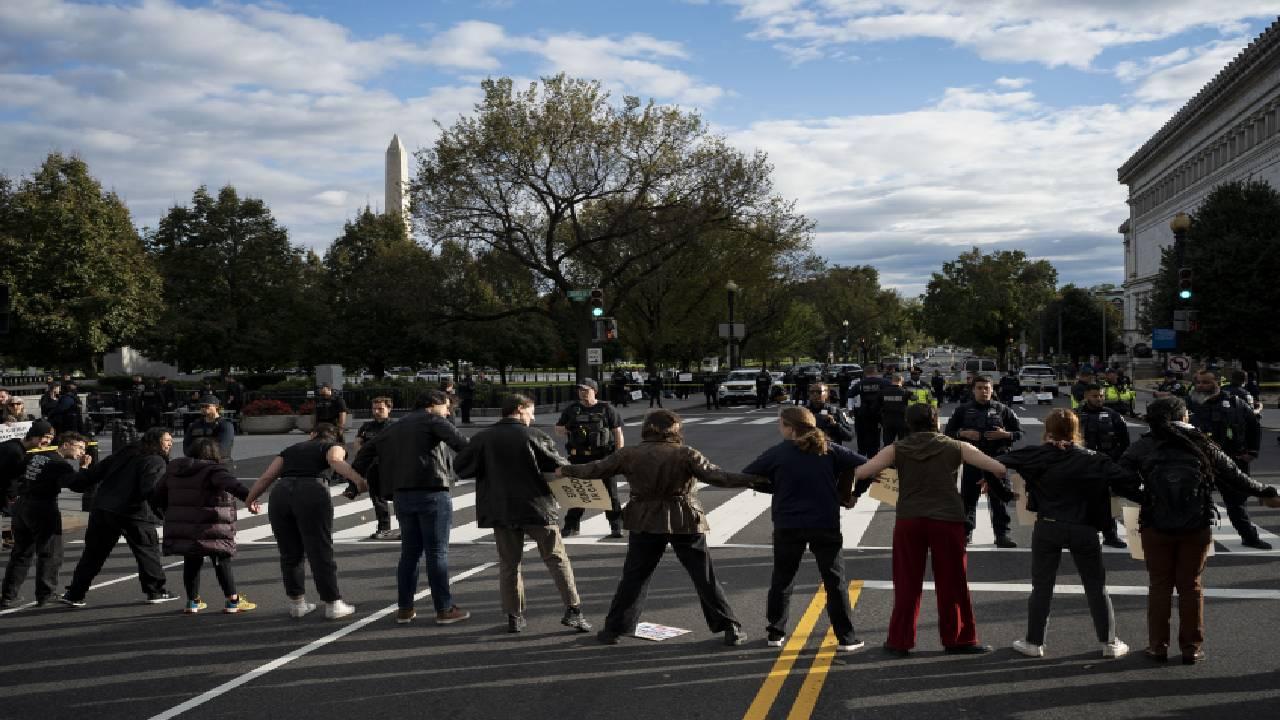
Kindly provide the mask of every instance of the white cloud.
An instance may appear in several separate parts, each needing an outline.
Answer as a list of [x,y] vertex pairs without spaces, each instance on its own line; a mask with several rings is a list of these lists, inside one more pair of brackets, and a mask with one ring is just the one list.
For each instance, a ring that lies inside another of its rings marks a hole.
[[1192,97],[1225,66],[1230,63],[1251,38],[1239,37],[1228,40],[1217,41],[1193,48],[1182,48],[1163,55],[1146,58],[1140,61],[1119,62],[1114,71],[1118,78],[1126,82],[1138,84],[1133,93],[1139,101],[1150,102],[1184,101]]
[[1028,78],[1001,77],[996,79],[995,84],[999,87],[1007,89],[1021,89],[1032,83]]

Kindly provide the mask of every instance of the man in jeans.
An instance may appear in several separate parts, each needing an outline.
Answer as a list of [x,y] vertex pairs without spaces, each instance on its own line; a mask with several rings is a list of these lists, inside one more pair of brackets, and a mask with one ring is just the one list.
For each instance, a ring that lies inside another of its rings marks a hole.
[[588,633],[592,628],[582,614],[572,568],[561,538],[556,501],[543,475],[569,462],[555,450],[554,441],[543,432],[530,426],[534,419],[535,407],[532,398],[517,394],[506,398],[502,405],[503,418],[492,427],[475,435],[466,449],[458,456],[456,469],[459,477],[476,477],[477,523],[480,528],[493,528],[499,557],[499,582],[503,608],[508,617],[508,632],[517,633],[526,630],[525,601],[521,569],[523,546],[526,537],[535,542],[566,607],[561,624]]
[[378,461],[381,486],[393,490],[394,505],[401,532],[401,553],[397,570],[398,602],[397,623],[409,623],[415,618],[414,597],[417,586],[419,561],[425,553],[428,580],[436,613],[436,624],[444,625],[466,620],[471,614],[454,605],[449,586],[447,555],[453,508],[449,490],[454,485],[453,451],[461,451],[469,444],[449,420],[450,404],[447,395],[437,390],[421,395],[408,415],[387,427],[361,447],[355,462],[355,470],[363,476],[374,461]]

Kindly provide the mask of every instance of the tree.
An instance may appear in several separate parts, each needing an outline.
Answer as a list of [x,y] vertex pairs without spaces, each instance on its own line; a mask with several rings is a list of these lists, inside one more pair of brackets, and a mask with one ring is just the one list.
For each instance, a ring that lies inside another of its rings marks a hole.
[[[1106,324],[1107,331],[1106,346],[1108,350],[1120,347],[1123,319],[1118,309],[1100,299],[1092,291],[1066,284],[1059,292],[1058,296],[1048,303],[1038,323],[1042,346],[1053,347],[1056,353],[1079,358],[1086,358],[1091,355],[1103,356],[1103,312],[1107,313]],[[1061,342],[1059,345],[1059,327],[1061,327]]]
[[160,278],[146,254],[126,206],[114,192],[105,192],[81,159],[55,153],[48,156],[36,173],[16,184],[0,176],[0,280],[12,286],[13,328],[4,341],[4,354],[21,363],[45,367],[60,365],[98,371],[98,355],[112,347],[131,343],[156,320],[160,309]]
[[301,356],[307,336],[327,332],[320,323],[323,314],[314,311],[323,306],[316,291],[322,286],[314,274],[319,264],[289,242],[286,230],[279,227],[263,200],[239,197],[234,187],[225,186],[214,199],[203,186],[195,191],[190,206],[174,206],[146,239],[147,248],[161,270],[166,312],[145,345],[146,353],[187,369],[218,368],[225,374],[234,366],[262,369],[294,364]]
[[[1180,349],[1201,356],[1239,358],[1247,368],[1256,370],[1258,362],[1280,357],[1280,336],[1258,321],[1280,305],[1280,240],[1276,237],[1280,221],[1280,195],[1265,182],[1228,182],[1215,188],[1191,217],[1191,226],[1186,234],[1182,259],[1172,245],[1165,249],[1143,323],[1146,328],[1171,327],[1174,309],[1198,311],[1199,330],[1179,333]],[[1190,301],[1178,301],[1178,269],[1184,267],[1192,269],[1194,294]]]
[[1023,251],[997,251],[988,255],[975,248],[944,264],[941,272],[933,274],[923,298],[925,329],[930,335],[956,343],[978,347],[990,346],[996,348],[1001,357],[1009,357],[1012,340],[1038,320],[1039,313],[1054,295],[1057,272],[1047,260],[1029,261]]
[[[772,193],[771,168],[763,154],[744,155],[709,133],[698,115],[628,97],[617,107],[598,83],[558,75],[517,92],[509,78],[482,82],[484,97],[473,114],[442,130],[433,148],[417,153],[419,169],[412,187],[414,214],[434,244],[454,240],[472,251],[500,253],[530,272],[537,291],[532,302],[507,302],[490,317],[539,313],[550,317],[572,290],[603,287],[612,306],[623,303],[644,277],[641,267],[655,270],[712,229],[750,240],[754,229],[769,228],[771,238],[805,235],[809,222]],[[584,373],[589,326],[585,311],[573,318],[579,368]],[[483,319],[460,307],[453,314],[464,319]]]

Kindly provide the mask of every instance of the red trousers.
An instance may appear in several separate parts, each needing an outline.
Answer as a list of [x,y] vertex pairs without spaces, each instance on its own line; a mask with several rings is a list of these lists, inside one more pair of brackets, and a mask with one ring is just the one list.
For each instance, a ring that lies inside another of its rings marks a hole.
[[898,518],[895,525],[893,543],[893,568],[894,602],[886,645],[896,649],[911,650],[916,644],[916,628],[920,607],[927,554],[932,553],[932,566],[938,610],[940,639],[944,647],[975,645],[978,641],[974,616],[967,581],[967,560],[965,523],[921,518]]

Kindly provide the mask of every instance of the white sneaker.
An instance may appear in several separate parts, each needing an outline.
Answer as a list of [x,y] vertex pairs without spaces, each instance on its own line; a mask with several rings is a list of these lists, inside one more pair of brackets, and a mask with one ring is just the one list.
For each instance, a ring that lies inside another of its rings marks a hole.
[[325,615],[327,619],[339,619],[354,614],[356,610],[355,606],[351,605],[340,599],[326,605]]
[[1105,658],[1119,658],[1128,654],[1130,649],[1126,643],[1117,638],[1112,642],[1102,644],[1102,656]]
[[316,609],[315,604],[306,602],[305,598],[300,598],[296,600],[290,600],[289,610],[288,608],[289,615],[293,618],[301,618],[308,614]]
[[1013,649],[1022,654],[1029,657],[1044,657],[1044,646],[1032,644],[1023,639],[1014,640],[1012,644]]

